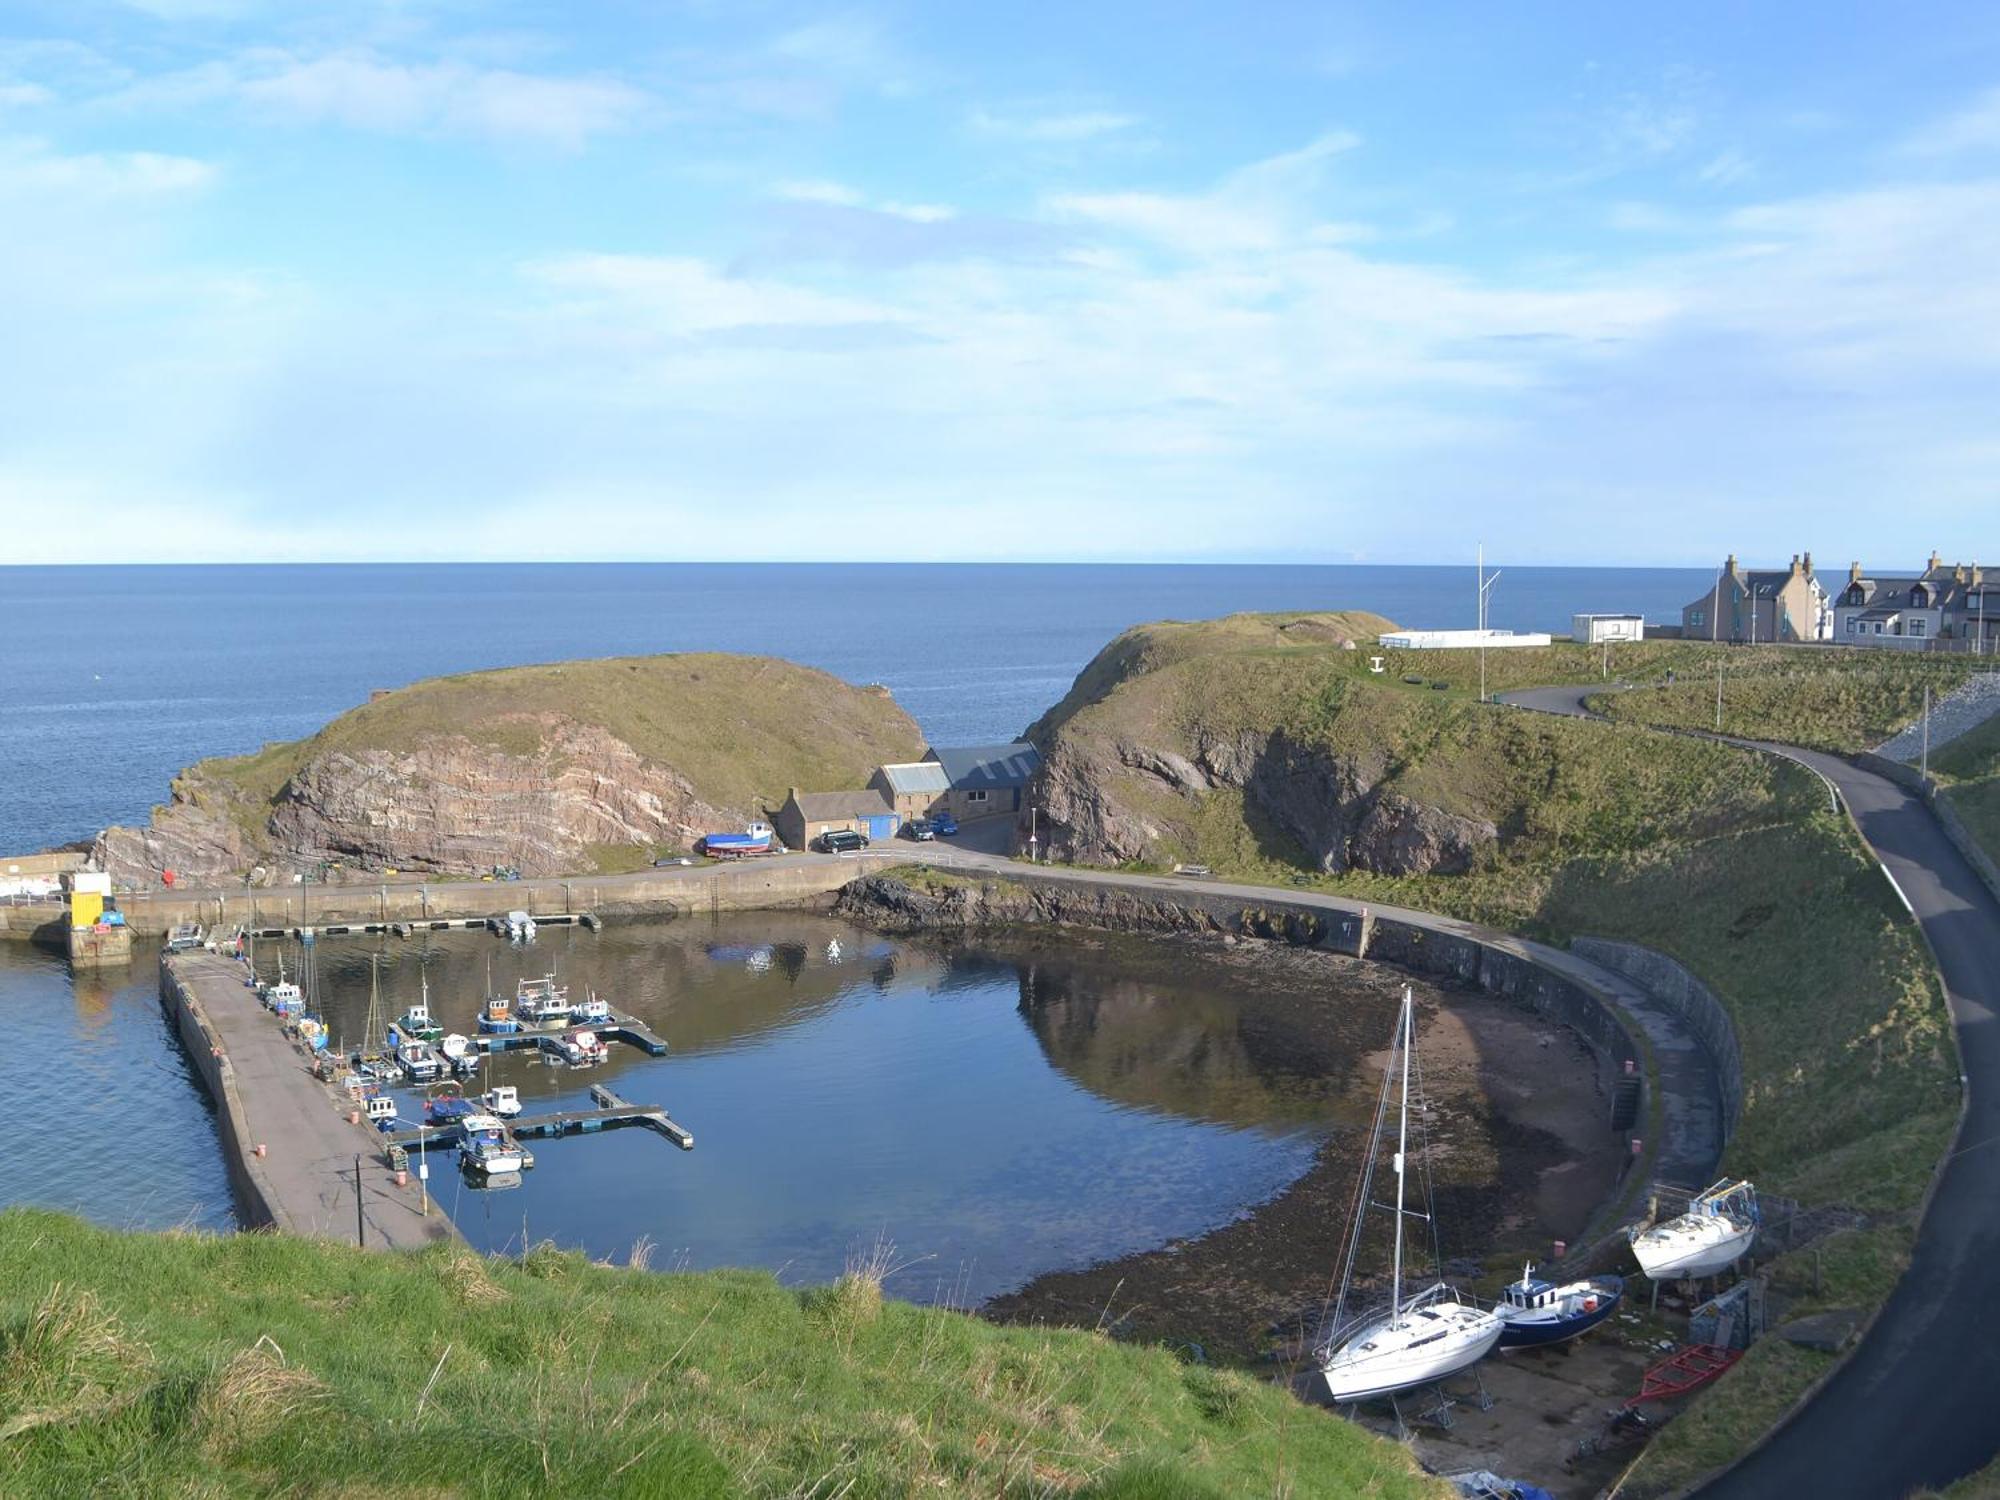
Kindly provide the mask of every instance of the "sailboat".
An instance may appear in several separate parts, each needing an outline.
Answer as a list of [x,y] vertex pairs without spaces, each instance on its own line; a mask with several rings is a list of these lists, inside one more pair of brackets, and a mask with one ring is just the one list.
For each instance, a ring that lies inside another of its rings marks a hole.
[[1695,1196],[1684,1215],[1630,1234],[1630,1244],[1643,1272],[1654,1281],[1700,1277],[1723,1271],[1741,1258],[1755,1240],[1760,1220],[1754,1187],[1750,1182],[1724,1180]]
[[[1430,1220],[1427,1174],[1424,1212],[1405,1208],[1414,1031],[1414,992],[1406,986],[1361,1182],[1347,1260],[1330,1336],[1316,1353],[1329,1396],[1336,1402],[1358,1401],[1436,1382],[1471,1366],[1496,1347],[1504,1327],[1498,1316],[1461,1300],[1456,1290],[1441,1280],[1406,1297],[1403,1287],[1405,1220],[1412,1216]],[[1345,1304],[1353,1278],[1375,1166],[1376,1146],[1399,1067],[1401,1092],[1397,1147],[1392,1163],[1396,1181],[1394,1252],[1390,1301],[1387,1309],[1345,1318]]]

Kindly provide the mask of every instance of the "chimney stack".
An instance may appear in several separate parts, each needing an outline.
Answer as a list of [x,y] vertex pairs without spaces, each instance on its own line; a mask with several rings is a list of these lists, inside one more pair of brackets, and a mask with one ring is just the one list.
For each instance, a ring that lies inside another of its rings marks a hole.
[[1939,553],[1934,549],[1930,555],[1926,570],[1927,573],[1936,572],[1941,566],[1941,558]]
[[1809,577],[1813,576],[1814,572],[1811,554],[1809,550],[1803,554],[1803,572]]
[[1792,577],[1797,578],[1801,573],[1801,558],[1800,554],[1793,554],[1791,561],[1790,572]]
[[1860,583],[1862,576],[1862,564],[1857,560],[1852,563],[1850,569],[1850,583]]

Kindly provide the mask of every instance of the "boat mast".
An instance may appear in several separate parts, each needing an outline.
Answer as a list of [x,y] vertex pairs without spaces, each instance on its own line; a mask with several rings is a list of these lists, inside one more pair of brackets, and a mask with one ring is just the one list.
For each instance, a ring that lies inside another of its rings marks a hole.
[[1402,1323],[1401,1288],[1405,1203],[1405,1171],[1410,1073],[1412,991],[1406,984],[1403,1002],[1403,1070],[1398,1145],[1394,1166],[1397,1182],[1397,1194],[1392,1281],[1392,1300],[1391,1327],[1400,1327]]

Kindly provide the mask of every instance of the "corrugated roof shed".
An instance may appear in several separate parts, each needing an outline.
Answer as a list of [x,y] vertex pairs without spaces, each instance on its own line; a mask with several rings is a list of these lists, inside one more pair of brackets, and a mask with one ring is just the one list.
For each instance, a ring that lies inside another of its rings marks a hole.
[[1039,765],[1039,752],[1029,742],[1014,742],[1006,745],[978,747],[934,748],[929,753],[944,769],[953,790],[1001,789],[1024,786]]
[[863,816],[879,816],[894,811],[888,800],[878,789],[796,794],[797,805],[807,822]]
[[942,793],[950,789],[950,779],[944,767],[937,761],[928,762],[885,764],[880,768],[891,789],[898,795]]

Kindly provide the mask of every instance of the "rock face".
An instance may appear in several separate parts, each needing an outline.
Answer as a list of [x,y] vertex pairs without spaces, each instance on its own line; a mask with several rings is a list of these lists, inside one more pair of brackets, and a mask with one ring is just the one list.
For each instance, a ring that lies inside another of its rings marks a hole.
[[1054,857],[1071,862],[1114,864],[1153,857],[1166,826],[1150,812],[1163,796],[1186,800],[1223,788],[1242,792],[1245,804],[1296,845],[1313,865],[1329,874],[1355,869],[1387,874],[1462,873],[1499,835],[1494,823],[1444,810],[1379,785],[1387,773],[1384,756],[1366,751],[1342,753],[1329,746],[1309,744],[1281,729],[1265,734],[1241,734],[1211,740],[1197,733],[1194,755],[1113,740],[1109,747],[1083,736],[1060,736],[1045,749],[1035,795],[1047,823],[1046,840]]
[[876,763],[914,758],[922,741],[915,725],[881,689],[857,688],[808,669],[762,658],[687,656],[572,663],[439,679],[388,694],[340,718],[312,738],[237,759],[203,762],[175,778],[171,801],[143,828],[108,828],[97,840],[95,858],[121,883],[147,883],[169,868],[188,883],[230,882],[262,868],[270,879],[326,861],[353,868],[465,873],[509,864],[528,876],[590,871],[601,848],[689,847],[702,834],[764,816],[789,786],[859,787]]

